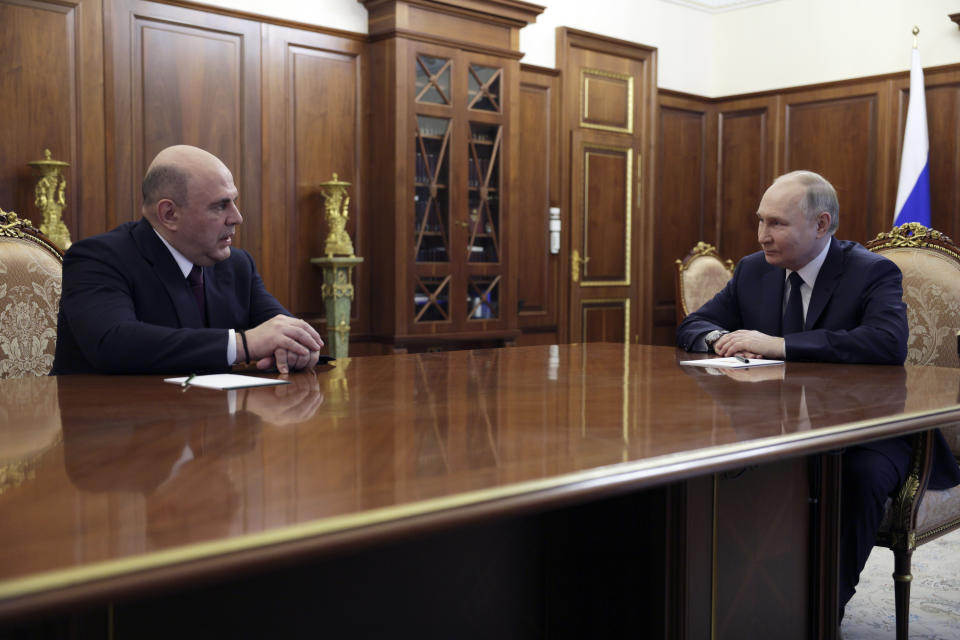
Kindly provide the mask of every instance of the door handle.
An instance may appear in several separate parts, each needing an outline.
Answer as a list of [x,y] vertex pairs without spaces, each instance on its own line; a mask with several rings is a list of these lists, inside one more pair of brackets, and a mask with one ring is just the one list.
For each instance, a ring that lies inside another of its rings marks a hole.
[[571,277],[573,282],[576,283],[580,281],[580,269],[581,265],[585,265],[590,259],[590,257],[585,257],[581,258],[578,250],[573,248],[571,256]]

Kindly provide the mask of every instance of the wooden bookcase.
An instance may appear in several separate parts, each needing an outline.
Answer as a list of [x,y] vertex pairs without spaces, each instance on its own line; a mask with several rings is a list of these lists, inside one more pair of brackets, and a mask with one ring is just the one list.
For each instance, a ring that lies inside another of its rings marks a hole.
[[485,0],[472,2],[367,0],[371,39],[370,70],[371,222],[375,230],[370,260],[373,271],[373,328],[376,338],[399,349],[513,343],[518,333],[516,253],[523,239],[516,238],[517,212],[511,208],[518,182],[516,165],[519,80],[518,32],[543,9],[523,2]]

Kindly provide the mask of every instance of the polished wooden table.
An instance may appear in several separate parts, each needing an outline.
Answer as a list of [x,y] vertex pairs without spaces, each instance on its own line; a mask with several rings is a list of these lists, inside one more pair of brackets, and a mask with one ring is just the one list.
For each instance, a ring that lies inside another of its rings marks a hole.
[[[55,377],[0,380],[0,625],[42,624],[56,616],[108,610],[119,631],[185,610],[202,595],[209,619],[229,600],[233,617],[283,591],[283,601],[308,600],[320,613],[274,612],[297,629],[322,621],[325,629],[446,634],[454,625],[502,637],[585,637],[635,625],[666,637],[735,637],[738,629],[758,629],[757,610],[799,596],[799,637],[829,636],[811,610],[823,619],[823,558],[815,559],[825,529],[807,500],[836,492],[821,460],[844,446],[960,420],[960,371],[954,369],[789,363],[783,366],[724,371],[678,365],[693,356],[665,347],[588,344],[355,358],[291,377],[289,385],[227,392],[167,385],[157,377]],[[372,606],[392,617],[383,623],[363,614]],[[771,574],[800,575],[789,587]]]

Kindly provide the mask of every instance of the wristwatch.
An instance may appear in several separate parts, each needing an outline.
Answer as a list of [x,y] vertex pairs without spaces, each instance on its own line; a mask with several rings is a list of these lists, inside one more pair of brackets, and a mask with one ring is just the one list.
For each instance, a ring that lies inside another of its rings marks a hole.
[[704,336],[704,341],[707,348],[708,352],[714,352],[713,346],[718,339],[729,332],[725,330],[713,330]]

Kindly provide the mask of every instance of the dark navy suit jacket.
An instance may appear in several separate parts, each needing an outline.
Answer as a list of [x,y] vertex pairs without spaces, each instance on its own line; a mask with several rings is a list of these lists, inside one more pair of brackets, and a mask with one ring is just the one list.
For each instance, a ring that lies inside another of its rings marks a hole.
[[187,282],[175,260],[146,219],[123,224],[112,231],[74,243],[65,255],[55,358],[51,374],[94,373],[110,374],[193,373],[230,370],[226,361],[228,329],[245,330],[256,326],[278,314],[290,314],[267,292],[248,252],[233,248],[229,258],[203,270],[207,321],[206,326]]
[[[722,291],[682,321],[677,330],[677,346],[692,351],[700,338],[716,328],[731,331],[740,329],[755,330],[769,335],[785,337],[786,360],[900,365],[906,359],[908,331],[905,305],[902,300],[902,273],[893,262],[867,250],[859,244],[831,238],[828,253],[815,282],[805,320],[805,331],[782,336],[782,308],[786,276],[785,270],[768,264],[762,251],[746,256],[737,266],[734,275]],[[929,487],[934,489],[954,486],[960,483],[960,470],[939,430],[935,430],[934,459]],[[904,474],[910,451],[910,436],[861,445],[881,452],[892,460]]]
[[[902,364],[906,358],[908,330],[905,305],[902,300],[902,277],[899,269],[892,261],[870,252],[857,243],[831,238],[829,249],[814,286],[806,316],[804,332],[785,336],[786,360],[797,361]],[[715,329],[735,330],[740,329],[756,330],[769,335],[782,336],[782,304],[785,286],[785,270],[768,264],[762,252],[756,252],[740,261],[732,278],[723,290],[699,309],[685,318],[678,328],[677,338],[680,348],[692,350],[698,338]]]

